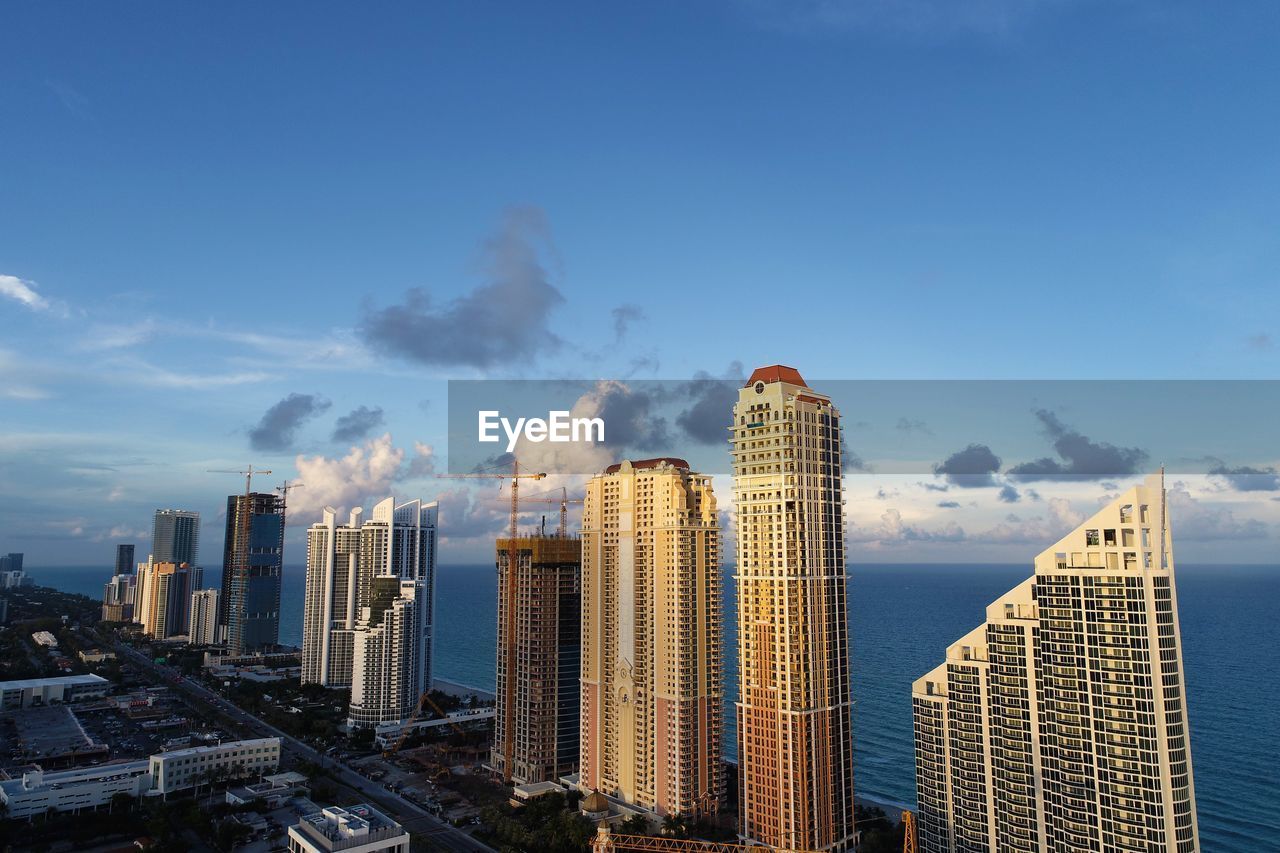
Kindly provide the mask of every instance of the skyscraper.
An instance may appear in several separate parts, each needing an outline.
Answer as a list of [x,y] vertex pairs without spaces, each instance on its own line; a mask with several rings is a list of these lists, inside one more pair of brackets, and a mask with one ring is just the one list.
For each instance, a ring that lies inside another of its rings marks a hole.
[[118,544],[116,550],[115,568],[114,575],[118,576],[132,574],[135,566],[135,546],[132,544]]
[[1034,575],[987,607],[986,622],[947,649],[946,662],[913,683],[919,838],[921,851],[1195,851],[1199,845],[1168,509],[1161,476],[1155,476],[1122,495],[1035,559]]
[[139,565],[135,594],[134,621],[142,625],[144,630],[158,640],[183,635],[188,633],[192,591],[200,586],[202,581],[202,570],[184,564],[164,563],[150,561]]
[[438,505],[414,500],[397,507],[392,497],[377,504],[367,521],[360,507],[352,510],[346,524],[338,524],[336,510],[326,507],[322,520],[308,528],[307,562],[303,622],[302,681],[333,687],[352,687],[355,673],[355,631],[366,607],[370,605],[373,580],[382,575],[418,582],[420,602],[417,645],[426,651],[419,661],[417,679],[429,690]]
[[200,526],[200,517],[198,512],[182,510],[162,509],[154,511],[152,543],[150,555],[152,560],[158,563],[187,564],[194,567],[197,563]]
[[191,596],[189,624],[189,642],[193,645],[212,645],[219,642],[218,604],[220,592],[217,588],[195,590]]
[[267,492],[228,496],[219,620],[226,637],[228,651],[233,655],[274,648],[279,643],[279,619],[284,533],[284,498]]
[[582,535],[582,630],[581,785],[661,815],[699,815],[716,811],[723,788],[720,760],[722,682],[718,516],[710,478],[690,471],[687,461],[671,457],[613,464],[587,484]]
[[302,683],[314,683],[329,687],[350,687],[353,672],[354,632],[362,607],[362,589],[366,601],[370,576],[360,573],[360,529],[363,510],[358,507],[352,510],[346,525],[337,524],[336,509],[325,507],[322,520],[308,528],[302,648]]
[[737,573],[740,698],[737,707],[739,770],[739,834],[745,841],[802,850],[851,850],[855,839],[850,664],[843,524],[840,414],[827,397],[809,388],[796,369],[777,365],[757,369],[740,391],[731,426],[738,557]]
[[[509,612],[506,594],[510,565],[510,539],[497,540],[498,599],[496,719],[492,758],[492,767],[506,777],[508,766],[515,784],[551,781],[578,771],[579,748],[581,653],[581,541],[576,537],[528,536],[517,538],[516,600],[514,611]],[[508,660],[514,661],[514,672],[508,672]]]
[[419,680],[420,662],[426,653],[421,629],[422,609],[419,583],[392,575],[382,575],[371,579],[369,600],[356,624],[353,641],[354,651],[353,679],[348,723],[352,728],[373,727],[400,723],[409,719],[415,711],[421,693],[430,688]]

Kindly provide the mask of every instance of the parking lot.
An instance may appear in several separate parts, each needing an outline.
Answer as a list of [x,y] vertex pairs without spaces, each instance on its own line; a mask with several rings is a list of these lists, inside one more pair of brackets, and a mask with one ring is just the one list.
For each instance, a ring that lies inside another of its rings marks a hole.
[[103,740],[84,730],[71,710],[67,706],[56,705],[17,710],[0,715],[0,755],[6,765],[13,766],[39,762],[47,769],[106,757],[108,751]]

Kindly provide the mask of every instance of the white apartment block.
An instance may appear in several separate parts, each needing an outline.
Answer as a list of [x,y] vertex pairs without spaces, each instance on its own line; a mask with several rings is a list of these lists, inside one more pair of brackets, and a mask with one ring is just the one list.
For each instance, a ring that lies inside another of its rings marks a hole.
[[369,603],[363,610],[354,632],[354,667],[348,723],[352,727],[376,727],[408,720],[416,709],[421,693],[429,689],[429,683],[421,680],[421,656],[428,651],[422,644],[421,582],[391,576],[373,578]]
[[424,690],[430,684],[438,505],[415,500],[397,506],[391,497],[378,503],[367,520],[359,507],[351,512],[345,524],[339,524],[335,509],[326,507],[322,521],[308,528],[307,564],[302,647],[302,681],[336,688],[353,686],[356,668],[355,642],[358,624],[369,604],[375,577],[393,577],[416,582],[415,677]]
[[984,624],[948,648],[945,662],[913,684],[919,843],[922,852],[1092,850],[1104,853],[1193,853],[1199,845],[1168,509],[1161,477],[1155,476],[1121,496],[1035,559],[1034,575],[989,606]]
[[20,778],[0,780],[0,803],[5,804],[8,819],[28,819],[46,814],[49,809],[73,813],[108,805],[114,795],[123,794],[139,798],[151,788],[150,763],[147,759],[46,773],[38,767],[23,772]]
[[368,805],[360,804],[344,808],[330,807],[319,812],[303,816],[298,823],[288,829],[288,850],[292,853],[330,853],[341,850],[345,853],[408,853],[410,846],[410,836],[399,824]]
[[166,794],[205,784],[215,779],[269,774],[278,769],[281,750],[281,738],[271,737],[223,743],[216,745],[194,747],[153,755],[150,759],[150,772],[153,790],[159,794]]
[[196,590],[191,596],[189,628],[189,640],[192,645],[211,645],[218,642],[219,625],[218,620],[220,591],[215,588]]
[[112,686],[111,682],[99,675],[85,674],[0,682],[0,710],[18,709],[28,707],[70,703],[89,698],[99,698],[105,696]]

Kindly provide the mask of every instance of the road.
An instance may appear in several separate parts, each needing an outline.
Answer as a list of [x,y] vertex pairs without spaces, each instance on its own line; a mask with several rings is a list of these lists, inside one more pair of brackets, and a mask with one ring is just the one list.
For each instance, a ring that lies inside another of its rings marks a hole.
[[[407,799],[389,791],[264,721],[232,704],[219,694],[190,679],[175,682],[173,671],[160,665],[128,646],[116,643],[117,652],[139,666],[149,669],[190,699],[209,706],[248,729],[261,735],[279,737],[285,751],[330,770],[339,781],[362,794],[370,802],[388,810],[411,832],[447,850],[458,851],[494,852],[489,847]],[[409,819],[400,819],[407,814]]]

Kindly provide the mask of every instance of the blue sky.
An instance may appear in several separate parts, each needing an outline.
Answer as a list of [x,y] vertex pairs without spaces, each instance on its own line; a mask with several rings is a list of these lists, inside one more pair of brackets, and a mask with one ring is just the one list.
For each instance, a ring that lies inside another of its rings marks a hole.
[[[685,378],[784,361],[817,378],[1274,378],[1280,365],[1280,99],[1280,8],[1274,4],[1069,0],[700,0],[685,3],[187,4],[8,3],[0,20],[0,550],[25,550],[30,565],[108,563],[113,541],[144,541],[152,507],[181,505],[206,513],[204,563],[220,559],[219,505],[237,481],[204,472],[251,462],[309,482],[296,496],[299,527],[324,503],[366,501],[383,492],[445,499],[446,558],[476,559],[501,515],[485,497],[424,475],[443,452],[446,378]],[[854,552],[878,559],[1029,559],[1049,534],[1103,499],[1111,482],[1076,483],[1012,511],[987,492],[940,508],[935,492],[883,476],[850,483]],[[1280,490],[1238,490],[1221,477],[1186,480],[1184,556],[1274,562]],[[1142,438],[1089,429],[1093,440],[1128,447]]]

